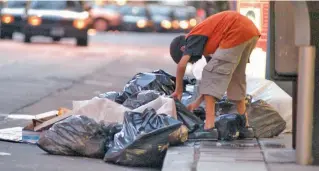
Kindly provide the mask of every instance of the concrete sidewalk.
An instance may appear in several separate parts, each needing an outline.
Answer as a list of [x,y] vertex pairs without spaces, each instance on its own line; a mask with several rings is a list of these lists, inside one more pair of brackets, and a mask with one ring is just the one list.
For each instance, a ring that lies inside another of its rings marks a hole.
[[163,171],[238,171],[282,171],[286,170],[293,171],[319,171],[319,166],[302,166],[295,164],[295,152],[291,147],[291,134],[283,134],[278,137],[270,139],[260,139],[240,140],[229,142],[217,142],[211,141],[191,142],[183,146],[170,147],[167,153],[162,170]]

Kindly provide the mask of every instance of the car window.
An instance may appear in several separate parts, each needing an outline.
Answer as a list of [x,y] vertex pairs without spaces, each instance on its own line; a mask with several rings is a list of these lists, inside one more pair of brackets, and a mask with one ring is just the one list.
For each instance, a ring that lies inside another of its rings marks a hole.
[[187,9],[189,10],[188,11],[189,17],[194,17],[192,18],[196,17],[196,9],[191,7]]
[[144,7],[137,7],[125,6],[120,9],[120,13],[123,15],[141,16],[146,16],[146,11]]
[[166,16],[170,15],[172,10],[171,9],[170,7],[153,6],[149,6],[149,10],[151,15],[162,15]]
[[10,8],[24,8],[26,6],[27,2],[25,1],[18,1],[10,0],[8,1],[7,2],[7,7]]
[[66,9],[76,11],[81,11],[81,5],[76,1],[46,1],[38,0],[36,1],[32,1],[30,7],[32,9],[39,9],[56,10],[62,10]]

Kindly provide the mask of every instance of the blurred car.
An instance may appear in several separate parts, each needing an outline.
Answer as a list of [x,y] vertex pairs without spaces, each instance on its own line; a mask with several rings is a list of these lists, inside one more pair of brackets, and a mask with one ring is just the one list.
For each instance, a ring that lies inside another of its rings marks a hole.
[[27,4],[27,1],[16,1],[10,0],[6,2],[5,2],[2,9],[1,10],[1,25],[0,38],[3,39],[5,38],[12,39],[14,31],[15,32],[20,32],[23,25],[22,17],[25,13],[25,9]]
[[172,7],[168,6],[160,5],[151,4],[153,5],[149,5],[148,8],[150,12],[152,20],[154,24],[154,27],[155,31],[160,32],[164,32],[171,31],[172,29],[173,14],[173,10]]
[[125,5],[120,8],[120,12],[122,16],[121,30],[132,31],[152,31],[153,29],[153,23],[151,19],[151,16],[146,6],[138,5]]
[[187,7],[176,7],[174,8],[173,17],[174,18],[172,24],[174,30],[181,31],[188,31],[192,29],[196,24],[197,26],[196,13],[196,9],[193,7],[189,6]]
[[64,0],[54,1],[47,1],[37,0],[32,2],[27,10],[27,14],[25,20],[26,23],[23,29],[24,37],[24,42],[29,43],[31,42],[31,37],[34,36],[38,36],[38,35],[51,37],[55,41],[60,41],[61,38],[67,38],[69,37],[76,38],[76,44],[79,46],[88,46],[88,33],[87,33],[90,20],[89,19],[89,13],[85,11],[79,1],[68,1]]
[[122,19],[121,15],[119,12],[119,6],[112,4],[108,5],[103,5],[101,6],[97,5],[93,5],[89,12],[90,12],[90,17],[91,15],[93,22],[91,27],[98,31],[106,31],[110,29],[119,29]]

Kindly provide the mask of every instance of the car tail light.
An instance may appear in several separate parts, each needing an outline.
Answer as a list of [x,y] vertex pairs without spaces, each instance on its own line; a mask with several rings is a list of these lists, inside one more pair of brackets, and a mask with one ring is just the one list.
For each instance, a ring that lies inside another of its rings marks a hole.
[[188,29],[189,25],[189,23],[187,21],[183,20],[182,22],[181,20],[179,24],[182,29]]
[[28,18],[28,23],[33,26],[37,26],[41,24],[42,20],[40,17],[36,16],[32,16]]
[[172,23],[172,27],[175,29],[179,29],[179,22],[176,20],[175,19]]
[[145,20],[139,20],[136,24],[138,28],[145,28],[147,25],[147,21]]
[[2,22],[8,24],[13,22],[14,21],[14,17],[10,15],[3,15],[1,19]]
[[75,20],[74,19],[73,26],[78,29],[82,29],[86,28],[87,24],[87,21],[83,19],[77,19],[79,20]]
[[172,27],[172,23],[171,22],[167,20],[163,20],[161,23],[161,26],[166,29],[170,29]]
[[193,18],[189,20],[189,23],[191,27],[192,27],[196,26],[197,22],[196,19]]

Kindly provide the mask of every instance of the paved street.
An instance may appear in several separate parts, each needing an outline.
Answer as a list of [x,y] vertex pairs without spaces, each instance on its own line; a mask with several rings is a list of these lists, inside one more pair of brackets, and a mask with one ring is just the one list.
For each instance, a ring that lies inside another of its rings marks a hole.
[[[14,41],[4,40],[0,42],[0,52],[1,50],[0,63],[0,128],[4,128],[10,126],[21,126],[22,122],[4,123],[1,120],[7,114],[36,114],[63,107],[71,108],[72,104],[72,100],[87,100],[101,93],[112,90],[121,90],[127,81],[135,74],[139,72],[150,71],[157,69],[163,69],[170,72],[174,72],[174,64],[169,55],[168,47],[171,40],[175,35],[171,34],[137,33],[104,33],[91,36],[89,47],[77,47],[74,45],[75,41],[71,39],[62,40],[60,43],[52,43],[50,39],[40,37],[34,39],[32,44],[26,44],[22,43],[22,36],[17,34]],[[100,160],[70,157],[54,156],[50,156],[35,146],[23,144],[0,142],[0,170],[25,170],[75,170],[79,171],[83,170],[141,170],[141,168],[134,169],[130,168],[125,168],[107,164]]]
[[2,84],[0,86],[0,113],[27,113],[34,114],[58,108],[62,106],[67,107],[71,107],[71,100],[82,100],[90,98],[102,92],[113,90],[120,90],[129,79],[136,73],[146,71],[151,71],[157,69],[164,69],[168,71],[174,71],[174,65],[169,56],[168,46],[174,34],[155,34],[127,33],[119,34],[113,33],[93,35],[89,47],[78,47],[74,46],[74,39],[66,40],[59,43],[51,43],[50,39],[40,38],[34,40],[34,43],[26,45],[19,40],[21,36],[16,36],[16,41],[0,41],[0,48],[1,54],[0,61],[0,79]]

